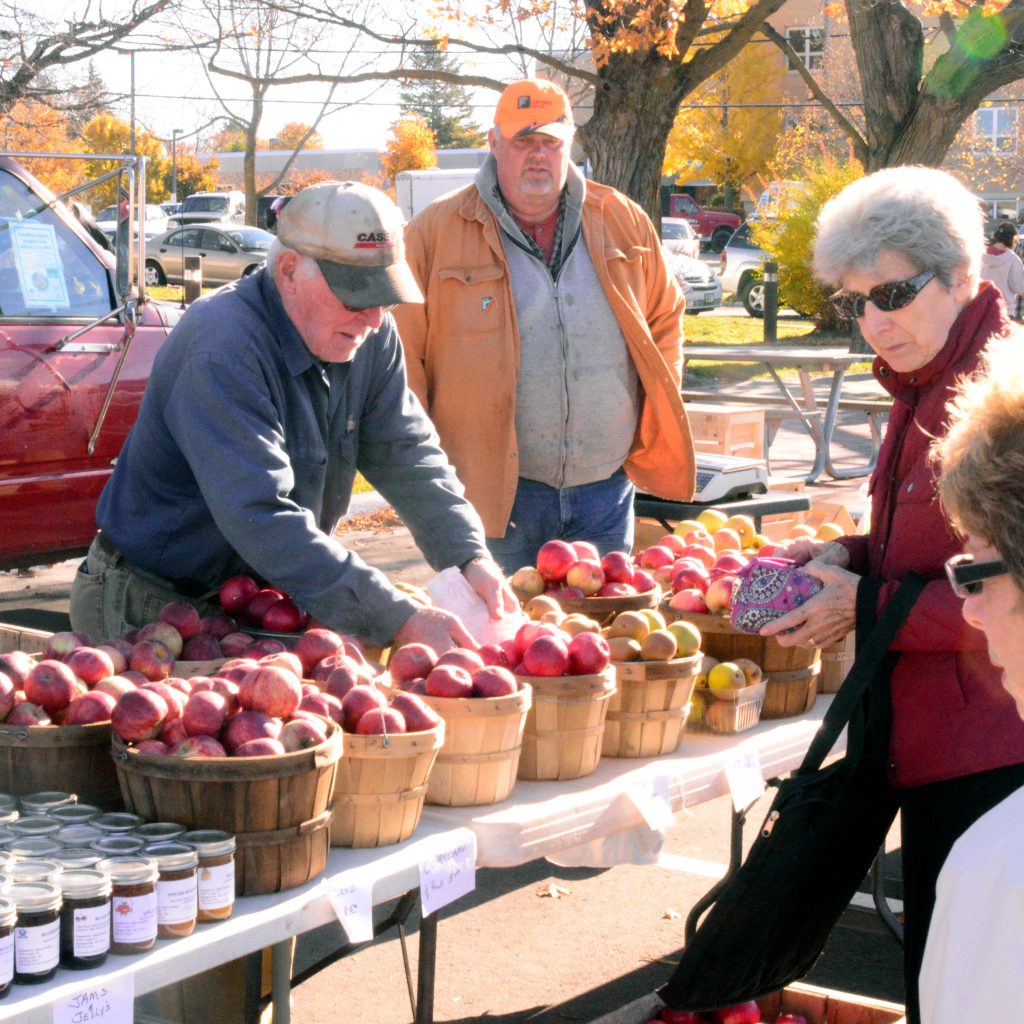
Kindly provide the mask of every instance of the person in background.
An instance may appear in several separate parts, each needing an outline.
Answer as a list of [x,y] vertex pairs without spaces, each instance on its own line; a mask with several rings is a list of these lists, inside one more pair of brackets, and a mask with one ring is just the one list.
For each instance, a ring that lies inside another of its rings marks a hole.
[[324,182],[305,189],[286,206],[264,268],[191,305],[157,355],[138,416],[98,503],[99,532],[74,580],[71,598],[72,626],[98,639],[111,639],[156,618],[162,604],[182,597],[196,601],[230,575],[249,573],[284,591],[323,625],[379,643],[422,641],[438,649],[475,644],[458,618],[436,608],[421,608],[340,542],[333,532],[347,508],[357,469],[394,505],[435,570],[457,565],[496,618],[516,605],[487,551],[484,533],[419,403],[407,386],[402,351],[389,310],[393,303],[421,301],[420,293],[404,259],[401,213],[384,194],[357,183]]
[[491,553],[507,573],[534,562],[539,547],[550,538],[591,541],[602,553],[632,548],[634,485],[663,497],[685,500],[692,495],[695,480],[692,442],[680,395],[684,300],[664,262],[659,238],[646,214],[635,203],[609,187],[585,180],[569,158],[575,128],[569,99],[557,85],[541,78],[511,83],[501,94],[488,138],[490,153],[472,184],[427,206],[406,227],[408,258],[426,302],[399,306],[396,317],[409,362],[409,380],[438,430],[441,441],[484,524]]
[[[984,362],[984,373],[964,385],[953,405],[950,429],[933,447],[940,471],[939,492],[944,510],[964,536],[964,554],[950,558],[946,566],[953,588],[963,600],[962,617],[985,636],[988,653],[1013,701],[1003,712],[1010,719],[1024,718],[1024,355],[1019,344],[1004,342],[992,346]],[[1024,788],[1018,788],[985,813],[956,841],[939,875],[936,898],[920,978],[922,1020],[927,1024],[948,1024],[1019,1019],[1024,1010],[1024,863]]]
[[1009,314],[1015,319],[1021,319],[1021,300],[1024,295],[1024,263],[1015,251],[1018,239],[1017,231],[1012,222],[1004,221],[998,225],[992,235],[990,243],[982,258],[982,277],[994,283],[1002,292]]
[[904,968],[908,1022],[919,1024],[917,981],[935,895],[935,881],[951,846],[976,820],[1024,783],[1024,730],[988,656],[984,636],[962,620],[961,601],[945,578],[944,563],[961,549],[961,540],[944,516],[936,498],[936,476],[928,457],[930,439],[945,434],[949,400],[957,379],[975,370],[989,341],[1005,335],[1024,342],[1024,331],[1009,321],[998,288],[978,277],[985,242],[981,213],[974,196],[949,173],[917,166],[881,170],[849,185],[825,205],[819,217],[813,257],[816,276],[840,289],[832,298],[839,314],[855,319],[875,355],[872,370],[881,387],[894,397],[889,424],[870,483],[870,533],[829,542],[792,540],[777,553],[796,559],[826,584],[816,596],[761,630],[783,645],[821,646],[841,640],[854,626],[857,590],[862,580],[880,583],[878,606],[880,612],[908,572],[917,572],[928,582],[891,646],[897,657],[891,676],[890,782],[900,791],[904,922]]

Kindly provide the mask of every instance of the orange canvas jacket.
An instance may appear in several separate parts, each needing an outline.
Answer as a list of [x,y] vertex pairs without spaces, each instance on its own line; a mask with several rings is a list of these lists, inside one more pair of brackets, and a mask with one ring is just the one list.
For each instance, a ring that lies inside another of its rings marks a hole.
[[[408,363],[409,382],[435,424],[444,448],[490,536],[504,536],[517,488],[518,472],[515,407],[520,351],[511,282],[496,219],[473,184],[429,205],[406,226],[407,258],[425,296],[425,304],[404,304],[394,310]],[[680,395],[684,299],[663,261],[658,236],[641,208],[610,187],[587,181],[581,229],[600,283],[621,329],[642,385],[642,406],[636,436],[624,468],[639,490],[673,500],[689,500],[695,487],[693,443]]]

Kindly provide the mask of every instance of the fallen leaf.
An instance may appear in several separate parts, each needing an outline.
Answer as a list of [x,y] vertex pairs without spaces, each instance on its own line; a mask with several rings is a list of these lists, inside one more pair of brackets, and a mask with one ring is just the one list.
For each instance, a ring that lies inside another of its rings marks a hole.
[[662,915],[662,919],[673,920],[681,917],[681,913],[671,908],[667,908]]
[[571,894],[570,890],[560,886],[553,882],[549,882],[546,886],[541,887],[535,894],[539,897],[548,897],[558,899]]

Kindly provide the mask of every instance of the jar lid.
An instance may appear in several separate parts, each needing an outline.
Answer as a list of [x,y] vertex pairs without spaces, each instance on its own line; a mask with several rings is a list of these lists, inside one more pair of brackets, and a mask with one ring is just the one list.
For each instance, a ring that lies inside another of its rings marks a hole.
[[11,857],[19,859],[33,859],[48,858],[63,848],[63,844],[56,839],[46,836],[15,837],[7,842],[5,850]]
[[204,829],[186,832],[179,840],[194,847],[202,857],[215,856],[234,852],[236,845],[235,837],[228,832],[212,829]]
[[64,824],[55,836],[57,842],[66,847],[87,847],[94,841],[106,835],[102,830],[92,825],[83,823]]
[[126,833],[131,832],[144,823],[144,819],[137,815],[125,812],[112,812],[103,814],[93,819],[92,824],[108,833]]
[[158,842],[166,842],[180,838],[185,832],[185,826],[170,822],[150,822],[139,826],[134,831],[134,835],[140,837],[148,844]]
[[62,895],[59,886],[48,881],[13,882],[4,889],[3,895],[9,900],[13,901],[16,906],[18,913],[29,912],[41,912],[58,909],[62,901]]
[[16,921],[17,913],[17,906],[14,901],[6,897],[0,897],[0,927],[12,927]]
[[18,836],[37,836],[54,835],[61,827],[60,823],[48,817],[40,815],[34,815],[20,818],[8,824],[7,828],[14,834]]
[[89,843],[90,847],[105,856],[128,856],[138,853],[143,850],[145,843],[141,838],[130,834],[102,834]]
[[77,848],[65,847],[53,855],[50,859],[57,863],[61,869],[68,870],[82,868],[92,868],[103,859],[105,855],[91,848]]
[[109,874],[114,884],[125,884],[154,882],[158,879],[159,869],[156,861],[148,856],[116,856],[103,859],[96,866],[97,870],[105,872]]
[[48,859],[16,859],[5,867],[5,872],[11,880],[12,884],[23,883],[36,883],[49,882],[60,869],[56,862]]
[[41,791],[20,797],[20,808],[25,815],[40,814],[45,814],[58,807],[77,803],[77,796],[73,793],[57,791]]
[[6,828],[8,828],[12,822],[19,820],[20,816],[20,812],[16,809],[6,810],[0,811],[0,824]]
[[183,870],[197,867],[199,855],[195,848],[182,842],[164,842],[146,846],[145,851],[146,855],[153,858],[157,861],[161,871]]
[[110,876],[100,870],[85,868],[64,869],[54,877],[54,883],[61,888],[64,898],[74,898],[83,899],[110,895],[112,887]]
[[48,812],[48,816],[64,824],[84,824],[99,816],[102,812],[100,808],[90,804],[67,804],[55,808]]

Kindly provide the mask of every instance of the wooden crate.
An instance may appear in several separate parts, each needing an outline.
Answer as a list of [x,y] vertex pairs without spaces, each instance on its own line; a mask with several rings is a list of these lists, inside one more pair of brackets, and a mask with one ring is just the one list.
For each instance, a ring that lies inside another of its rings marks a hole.
[[695,450],[701,452],[762,460],[764,456],[764,431],[765,407],[753,406],[736,407],[731,405],[687,402],[685,406]]
[[816,530],[821,526],[827,523],[835,524],[846,534],[852,534],[856,532],[856,524],[844,504],[813,501],[804,523]]
[[6,623],[0,623],[0,653],[6,653],[11,651],[20,650],[30,654],[41,654],[48,639],[52,634],[47,631],[43,631]]

